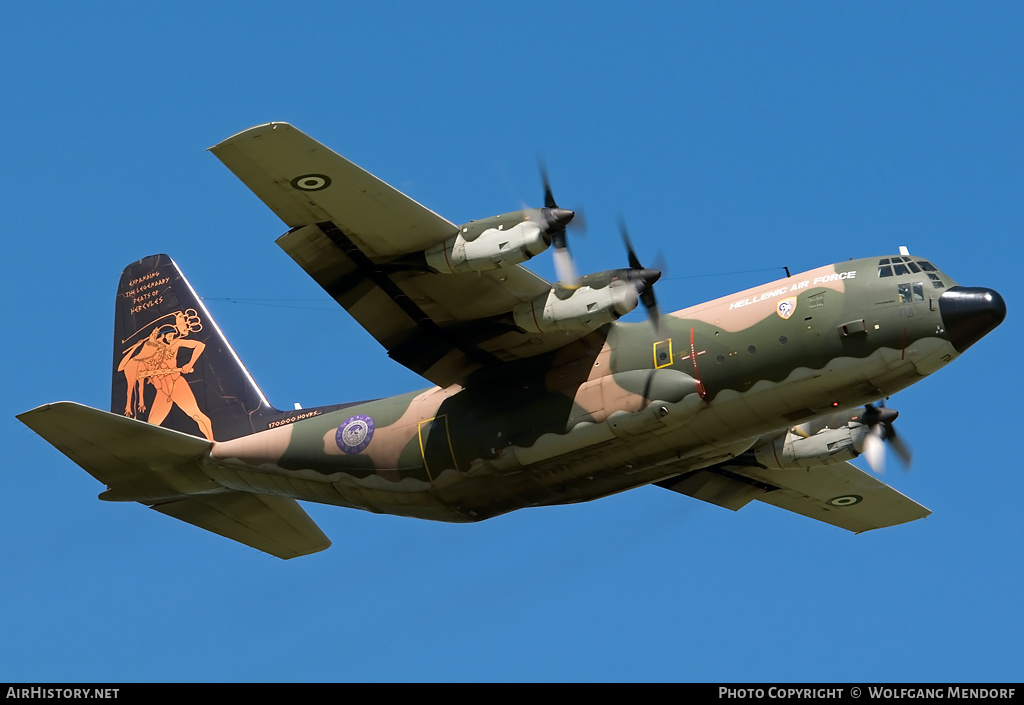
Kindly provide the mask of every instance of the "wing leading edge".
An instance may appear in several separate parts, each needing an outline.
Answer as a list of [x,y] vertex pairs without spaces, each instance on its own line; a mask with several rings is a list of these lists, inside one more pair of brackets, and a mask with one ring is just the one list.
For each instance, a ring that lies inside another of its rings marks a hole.
[[686,473],[655,484],[661,487],[737,511],[754,499],[857,533],[896,525],[927,517],[930,511],[852,464],[842,462],[826,466],[797,470],[768,470],[754,465],[723,463]]

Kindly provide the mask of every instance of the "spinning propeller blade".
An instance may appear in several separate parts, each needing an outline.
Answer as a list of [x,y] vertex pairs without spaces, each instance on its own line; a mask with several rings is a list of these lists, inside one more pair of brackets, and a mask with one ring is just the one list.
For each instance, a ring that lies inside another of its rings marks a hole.
[[652,323],[660,333],[660,311],[655,297],[653,285],[661,276],[662,272],[657,269],[648,269],[642,265],[633,248],[624,219],[619,219],[619,226],[620,232],[627,250],[629,265],[629,279],[635,287]]
[[576,215],[574,211],[560,208],[557,204],[553,194],[545,165],[541,160],[539,164],[544,191],[544,216],[547,224],[546,232],[554,249],[554,263],[559,285],[564,288],[572,289],[578,287],[578,277],[576,268],[568,249],[566,234],[566,228]]

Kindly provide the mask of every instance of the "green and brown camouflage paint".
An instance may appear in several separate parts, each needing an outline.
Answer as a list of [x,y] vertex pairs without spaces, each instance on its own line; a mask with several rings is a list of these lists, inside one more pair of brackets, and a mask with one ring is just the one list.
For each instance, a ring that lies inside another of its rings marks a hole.
[[[111,410],[144,420],[164,395],[162,425],[194,435],[206,435],[195,409],[208,418],[214,442],[202,470],[224,487],[408,516],[448,521],[476,521],[527,506],[587,501],[732,458],[796,424],[841,409],[851,409],[900,390],[947,364],[1001,320],[1006,306],[990,291],[987,306],[975,300],[989,290],[965,290],[940,271],[879,277],[881,258],[855,260],[812,270],[666,315],[658,328],[647,323],[611,323],[551,352],[486,369],[445,390],[437,387],[386,399],[285,412],[273,408],[259,391],[171,259],[154,255],[126,268],[118,292]],[[950,336],[943,314],[954,317],[972,340]],[[989,317],[992,326],[964,326],[965,312]]]

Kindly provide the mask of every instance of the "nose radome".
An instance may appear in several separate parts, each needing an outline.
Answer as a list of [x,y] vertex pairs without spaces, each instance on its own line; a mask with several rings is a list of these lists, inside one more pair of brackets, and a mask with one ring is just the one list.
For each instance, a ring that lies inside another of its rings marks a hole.
[[939,308],[948,339],[959,353],[963,352],[1000,324],[1005,319],[1006,307],[1003,298],[995,291],[987,288],[955,286],[945,291],[939,298]]

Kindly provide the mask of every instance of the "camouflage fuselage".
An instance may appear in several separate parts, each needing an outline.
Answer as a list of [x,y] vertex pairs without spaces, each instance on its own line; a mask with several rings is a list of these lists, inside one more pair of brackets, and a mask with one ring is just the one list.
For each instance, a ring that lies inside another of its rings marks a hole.
[[957,284],[937,270],[882,277],[879,257],[819,268],[663,316],[660,330],[648,323],[612,323],[552,353],[507,364],[486,376],[470,377],[464,387],[435,388],[355,405],[296,411],[267,430],[214,445],[202,469],[225,487],[394,514],[446,521],[476,521],[523,507],[584,501],[636,487],[731,458],[811,418],[861,405],[897,392],[955,359],[971,343],[950,338],[938,299]]

